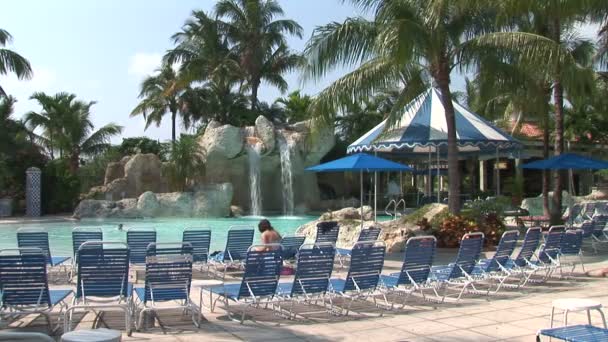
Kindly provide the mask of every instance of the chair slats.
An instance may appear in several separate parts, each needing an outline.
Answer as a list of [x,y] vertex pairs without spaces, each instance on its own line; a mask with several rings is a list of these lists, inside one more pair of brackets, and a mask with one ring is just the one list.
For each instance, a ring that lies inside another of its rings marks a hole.
[[316,244],[310,244],[302,245],[298,251],[297,266],[292,289],[291,296],[295,296],[305,294],[309,295],[314,294],[324,293],[328,290],[329,280],[331,278],[336,252],[335,247],[329,243],[320,243]]
[[367,229],[362,229],[360,233],[358,238],[358,242],[367,241],[376,241],[380,235],[381,229],[375,227],[371,227]]
[[190,287],[192,278],[192,247],[189,242],[181,243],[177,247],[159,243],[160,244],[153,243],[147,248],[146,265],[146,274],[144,303],[151,300],[156,301],[185,300],[186,302],[189,298]]
[[583,231],[579,229],[575,230],[569,230],[565,232],[562,238],[560,246],[560,253],[563,255],[578,255],[581,251],[583,240]]
[[82,296],[105,297],[127,297],[129,268],[130,252],[128,248],[124,243],[114,242],[89,241],[81,245],[78,251],[78,273],[76,298],[81,298]]
[[454,265],[451,269],[448,279],[456,279],[464,276],[464,272],[471,274],[480,256],[483,247],[484,239],[483,233],[468,233],[463,236]]
[[253,242],[254,230],[252,229],[245,229],[241,228],[235,229],[231,228],[228,232],[227,242],[223,258],[223,261],[230,261],[232,257],[232,261],[242,260],[246,258],[248,249],[250,248]]
[[305,241],[305,236],[287,236],[282,239],[281,243],[283,254],[283,260],[287,260],[295,258],[298,251],[302,245]]
[[211,230],[207,229],[184,229],[182,241],[185,243],[190,243],[192,248],[192,252],[193,262],[198,263],[207,263],[210,250]]
[[327,221],[325,222],[321,222],[317,224],[317,229],[315,243],[324,243],[326,242],[336,244],[338,239],[339,233],[339,227],[338,222],[334,221]]
[[343,291],[355,291],[372,290],[377,287],[380,275],[384,262],[386,248],[384,242],[376,242],[371,244],[367,242],[359,242],[354,245],[351,254],[351,262]]
[[500,265],[505,265],[510,259],[511,255],[516,247],[519,236],[519,231],[514,230],[504,232],[499,242],[496,252],[489,262],[482,271],[487,272],[495,272],[500,270]]
[[51,254],[48,237],[48,232],[40,230],[24,230],[26,229],[17,231],[17,237],[18,247],[27,249],[32,248],[36,248],[42,250],[46,257],[47,263],[51,264]]
[[43,250],[35,247],[30,247],[7,251],[5,253],[0,254],[0,268],[1,290],[2,306],[31,305],[38,305],[52,307],[48,286],[47,275],[46,270],[47,258]]
[[91,230],[87,230],[79,228],[75,228],[72,232],[72,238],[73,254],[75,257],[77,256],[79,247],[85,242],[90,241],[103,241],[103,233],[101,229]]
[[539,252],[538,256],[539,260],[545,263],[550,263],[557,258],[560,250],[561,242],[565,229],[563,226],[555,226],[550,228],[549,232],[545,235],[545,242],[542,246]]
[[539,227],[532,227],[527,230],[522,246],[517,256],[514,260],[515,265],[522,267],[527,265],[527,260],[529,261],[533,257],[535,252],[539,245],[542,233],[542,229]]
[[426,282],[429,276],[435,253],[436,247],[436,238],[432,236],[426,236],[422,237],[417,237],[409,238],[406,244],[405,255],[401,270],[397,284],[402,285],[408,285],[412,283],[410,277],[418,284]]
[[257,297],[272,296],[276,293],[280,272],[282,265],[282,249],[280,245],[270,246],[268,245],[250,246],[246,255],[244,272],[237,299],[248,298],[253,296]]
[[130,262],[133,264],[144,264],[146,259],[147,251],[147,247],[152,243],[156,243],[156,230],[133,230],[131,229],[127,231],[127,244],[130,250]]

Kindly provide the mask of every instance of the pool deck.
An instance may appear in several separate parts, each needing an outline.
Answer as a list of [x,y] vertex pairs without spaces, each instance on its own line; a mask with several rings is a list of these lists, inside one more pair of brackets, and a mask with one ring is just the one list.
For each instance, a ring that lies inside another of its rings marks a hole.
[[[197,330],[187,316],[182,316],[178,310],[160,312],[159,317],[165,328],[156,325],[145,332],[134,332],[130,338],[123,334],[123,341],[341,341],[351,341],[369,339],[374,342],[389,341],[534,341],[537,329],[548,327],[551,303],[554,299],[568,297],[592,298],[608,306],[608,279],[588,278],[580,274],[576,280],[551,280],[545,284],[531,285],[523,291],[506,289],[491,297],[466,295],[460,303],[435,304],[421,300],[410,300],[404,309],[386,312],[383,317],[379,317],[379,311],[371,303],[357,304],[349,317],[330,317],[324,313],[309,314],[291,321],[263,309],[251,309],[246,312],[256,321],[246,320],[244,325],[229,320],[224,310],[218,306],[214,314],[203,308],[205,320]],[[107,312],[97,324],[93,313],[76,315],[77,329],[89,329],[94,326],[122,329],[124,325],[123,317],[117,312]],[[44,317],[29,315],[13,322],[6,329],[17,331],[46,331]],[[585,258],[586,270],[608,266],[606,252],[596,255],[589,252]],[[389,255],[384,268],[385,273],[399,271],[401,254]],[[436,264],[449,262],[455,256],[455,251],[439,249]],[[570,324],[587,322],[584,313],[572,313],[569,318]],[[198,303],[198,288],[191,291],[192,298]],[[600,325],[599,317],[592,314],[594,324]],[[304,307],[297,307],[296,312],[309,311]],[[561,325],[561,315],[557,315],[556,323]],[[344,276],[344,271],[339,271],[335,276]]]

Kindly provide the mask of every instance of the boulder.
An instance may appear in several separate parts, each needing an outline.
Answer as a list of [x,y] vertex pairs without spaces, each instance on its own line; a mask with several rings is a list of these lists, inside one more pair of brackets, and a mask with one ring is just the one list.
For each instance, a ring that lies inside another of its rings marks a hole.
[[193,198],[193,194],[189,192],[175,192],[171,193],[163,193],[155,194],[159,204],[159,209],[155,216],[166,217],[188,217],[192,216]]
[[83,218],[97,217],[104,218],[110,216],[112,210],[116,207],[116,203],[112,201],[87,199],[80,202],[76,208],[74,212],[73,217],[78,219]]
[[256,118],[255,123],[255,134],[262,142],[264,146],[263,154],[267,154],[273,151],[275,147],[275,138],[274,125],[264,116],[261,115]]
[[[544,215],[543,206],[543,198],[542,194],[536,197],[522,199],[521,208],[525,209],[533,216],[540,216]],[[564,204],[569,203],[570,199],[569,193],[563,190],[562,195],[562,200]],[[549,205],[552,205],[553,192],[549,192]],[[573,197],[572,200],[576,201],[576,197]]]
[[209,126],[205,129],[205,133],[199,138],[199,144],[208,161],[215,158],[224,158],[231,159],[237,156],[242,151],[244,142],[242,137],[240,128],[230,125],[225,125],[217,127],[215,126]]
[[156,196],[153,192],[147,191],[140,195],[137,201],[137,207],[142,217],[155,217],[159,209],[160,205]]
[[160,160],[156,154],[136,154],[125,164],[125,177],[128,184],[126,197],[135,197],[147,191],[160,192],[161,180],[161,173],[162,165]]
[[106,185],[117,179],[123,178],[124,176],[124,164],[123,164],[119,162],[110,162],[107,166],[105,172],[104,181],[104,185]]
[[223,183],[221,184],[216,184],[200,187],[194,192],[193,197],[192,216],[199,217],[225,217],[230,215],[230,210],[233,194],[233,188],[231,183]]
[[242,208],[240,206],[232,205],[230,207],[230,216],[233,217],[239,217],[243,216],[244,212]]
[[[301,226],[296,230],[296,234],[300,235],[304,235],[310,240],[316,239],[316,225],[320,222],[331,220],[339,222],[340,227],[340,231],[337,243],[337,247],[346,248],[351,248],[358,239],[361,228],[361,222],[358,218],[360,214],[355,214],[357,208],[345,208],[340,210],[323,214],[316,220],[305,224]],[[374,223],[371,219],[371,207],[364,207],[364,215],[369,221],[364,221],[363,228],[376,227],[382,229],[382,233],[379,239],[385,241],[387,247],[387,251],[391,253],[396,252],[402,252],[405,247],[405,243],[408,238],[422,233],[418,227],[413,224],[407,223],[402,220],[396,220]]]
[[128,199],[123,199],[116,202],[116,206],[111,212],[109,216],[119,218],[138,218],[142,217],[138,208],[137,209],[138,200],[134,198],[130,198]]
[[[361,220],[361,208],[348,207],[339,210],[322,214],[320,218],[322,220],[328,221],[357,220]],[[363,216],[365,220],[369,220],[373,219],[373,212],[371,206],[363,206]]]

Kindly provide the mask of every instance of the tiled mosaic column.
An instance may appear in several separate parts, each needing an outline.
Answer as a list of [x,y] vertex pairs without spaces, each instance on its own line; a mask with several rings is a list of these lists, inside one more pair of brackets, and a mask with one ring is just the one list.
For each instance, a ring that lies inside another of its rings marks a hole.
[[26,216],[31,217],[39,217],[41,214],[41,170],[38,168],[32,167],[27,169],[26,174]]

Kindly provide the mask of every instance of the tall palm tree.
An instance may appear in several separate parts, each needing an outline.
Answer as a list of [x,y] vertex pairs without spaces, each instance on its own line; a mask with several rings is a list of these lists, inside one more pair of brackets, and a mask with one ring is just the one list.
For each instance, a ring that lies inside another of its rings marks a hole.
[[25,115],[25,122],[30,126],[31,130],[42,128],[42,138],[46,141],[51,155],[54,150],[59,150],[61,155],[69,157],[70,172],[75,175],[79,168],[81,155],[95,155],[104,151],[110,147],[109,138],[122,133],[122,127],[112,123],[106,125],[95,131],[91,118],[91,108],[96,102],[84,102],[76,99],[76,95],[67,93],[59,93],[53,96],[42,93],[35,93],[31,98],[38,101],[42,108],[42,112],[30,112]]
[[180,81],[179,77],[170,64],[165,64],[157,70],[158,74],[149,76],[142,81],[139,97],[141,101],[132,111],[130,115],[133,116],[143,115],[146,122],[146,129],[153,123],[159,126],[163,118],[167,113],[171,113],[172,142],[176,141],[176,126],[177,116],[182,105],[183,105],[181,97],[186,89]]
[[[543,1],[509,0],[498,2],[482,1],[483,6],[492,6],[505,17],[532,17],[535,23],[535,30],[523,31],[494,32],[472,40],[465,47],[463,55],[466,59],[468,53],[476,58],[487,51],[504,50],[518,53],[516,63],[525,63],[543,72],[551,83],[555,133],[554,138],[554,154],[558,155],[564,152],[564,101],[565,91],[570,97],[588,96],[593,88],[593,70],[589,67],[595,48],[591,41],[580,37],[573,26],[583,19],[589,10],[580,0],[553,0]],[[555,175],[553,202],[551,213],[552,221],[558,221],[561,214],[563,180],[563,173],[558,171]]]
[[277,98],[274,103],[281,106],[284,109],[286,118],[288,123],[293,123],[305,120],[309,118],[309,114],[308,110],[312,99],[309,95],[302,95],[300,90],[292,92],[286,97]]
[[[9,49],[3,48],[12,41],[12,36],[6,30],[0,29],[0,75],[5,75],[9,73],[13,73],[20,79],[29,79],[32,75],[32,70],[29,61],[17,53]],[[7,96],[7,95],[3,88],[0,85],[0,96]]]
[[33,111],[26,113],[24,117],[24,121],[29,127],[32,132],[38,128],[42,128],[42,135],[38,135],[37,137],[41,145],[45,146],[49,153],[51,160],[55,158],[54,151],[59,149],[61,156],[63,151],[61,150],[57,141],[61,132],[61,117],[62,113],[65,109],[65,103],[69,103],[75,99],[75,95],[66,93],[58,93],[52,96],[41,92],[36,92],[30,96],[30,99],[37,101],[43,110],[37,112]]
[[287,34],[302,38],[302,27],[293,20],[275,18],[285,15],[277,0],[220,0],[215,7],[215,12],[220,22],[220,28],[226,35],[233,51],[238,58],[239,63],[246,75],[247,86],[251,92],[251,108],[256,109],[258,100],[258,92],[262,79],[283,91],[287,88],[282,74],[299,66],[301,62],[300,57],[290,51],[287,47],[285,36]]
[[[358,66],[355,70],[337,80],[318,95],[313,103],[313,111],[321,123],[330,124],[333,120],[336,110],[342,104],[370,97],[379,89],[393,88],[398,84],[421,84],[419,70],[425,70],[440,90],[445,109],[448,142],[449,209],[453,214],[460,211],[460,179],[454,110],[450,85],[450,73],[459,63],[457,52],[465,39],[490,29],[492,25],[486,17],[473,13],[471,7],[460,7],[459,3],[437,0],[352,0],[350,1],[375,17],[371,20],[361,17],[348,19],[342,23],[331,23],[316,29],[304,52],[308,60],[307,77],[318,78],[323,76],[332,68],[343,66]],[[407,103],[420,93],[419,87],[405,86],[389,113],[389,123],[393,124]]]

